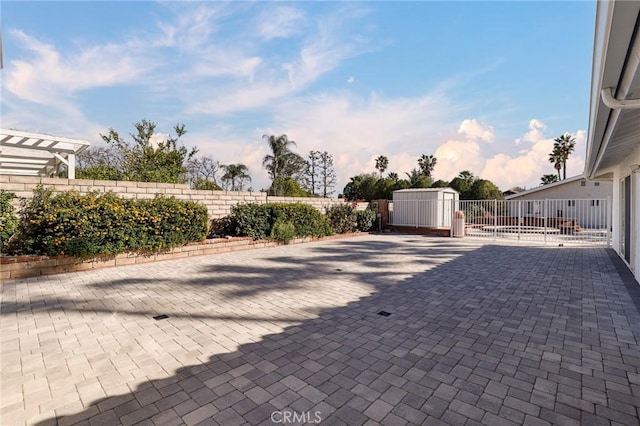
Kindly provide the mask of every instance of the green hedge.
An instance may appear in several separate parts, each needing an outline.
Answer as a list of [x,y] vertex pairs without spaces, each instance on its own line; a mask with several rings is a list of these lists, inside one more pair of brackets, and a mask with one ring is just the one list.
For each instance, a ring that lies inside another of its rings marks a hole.
[[230,224],[228,228],[234,236],[249,236],[257,240],[271,238],[273,227],[276,222],[289,223],[294,224],[296,236],[313,236],[320,237],[329,235],[333,233],[330,225],[326,218],[317,210],[309,205],[298,203],[287,204],[281,203],[259,204],[243,204],[232,207],[229,218]]
[[56,193],[39,185],[34,191],[34,198],[23,201],[18,232],[11,251],[27,254],[52,255],[67,254],[85,258],[101,255],[113,255],[125,252],[156,252],[191,242],[204,240],[207,234],[208,220],[206,207],[194,202],[186,202],[171,198],[160,197],[153,199],[135,200],[123,199],[112,193],[101,194],[95,191],[84,196],[75,191]]
[[14,212],[14,208],[11,202],[15,197],[15,194],[4,190],[0,190],[0,252],[4,252],[7,244],[16,231],[18,226],[18,218]]

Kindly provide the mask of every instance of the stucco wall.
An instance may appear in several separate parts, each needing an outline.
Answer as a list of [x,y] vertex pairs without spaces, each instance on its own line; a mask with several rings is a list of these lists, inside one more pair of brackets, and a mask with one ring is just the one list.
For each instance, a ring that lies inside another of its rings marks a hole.
[[613,188],[613,192],[612,245],[615,251],[624,259],[624,255],[621,245],[621,216],[622,212],[620,187],[620,181],[631,175],[632,179],[631,194],[631,259],[630,266],[637,280],[640,281],[640,172],[631,173],[631,166],[640,164],[640,141],[638,141],[639,145],[625,160],[614,169]]
[[[612,196],[612,182],[608,181],[591,181],[585,180],[585,186],[581,186],[581,180],[577,180],[569,183],[539,190],[532,193],[521,195],[517,195],[508,199],[513,200],[532,200],[555,199],[605,199]],[[596,182],[599,182],[599,186],[596,186]]]
[[[32,190],[40,183],[57,191],[77,190],[81,193],[86,193],[92,191],[106,192],[111,191],[125,198],[138,199],[153,198],[158,194],[169,196],[174,196],[179,199],[189,201],[196,201],[206,206],[208,210],[210,218],[218,218],[228,215],[233,206],[242,203],[253,203],[262,204],[270,202],[301,203],[309,204],[323,212],[325,207],[335,204],[341,204],[345,202],[341,199],[278,197],[270,197],[264,192],[247,192],[200,190],[191,190],[187,184],[173,184],[145,182],[112,181],[48,178],[0,175],[0,188],[15,193],[18,197],[31,198],[33,194]],[[19,201],[15,200],[16,207]]]

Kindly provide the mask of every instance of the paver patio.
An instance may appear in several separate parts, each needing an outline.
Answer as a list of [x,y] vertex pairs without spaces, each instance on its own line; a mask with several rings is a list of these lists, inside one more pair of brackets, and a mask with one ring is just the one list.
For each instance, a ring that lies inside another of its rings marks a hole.
[[[283,411],[305,416],[305,421],[329,425],[388,424],[471,424],[505,425],[640,424],[640,314],[633,299],[640,290],[619,272],[606,249],[480,245],[469,241],[415,236],[383,235],[233,253],[6,282],[2,284],[1,330],[1,424],[187,425],[284,424]],[[162,313],[169,318],[153,320]]]

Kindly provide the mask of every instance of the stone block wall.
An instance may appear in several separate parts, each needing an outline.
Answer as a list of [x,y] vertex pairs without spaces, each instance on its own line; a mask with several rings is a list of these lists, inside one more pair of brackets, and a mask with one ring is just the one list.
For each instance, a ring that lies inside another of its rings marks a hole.
[[[113,181],[51,178],[0,175],[0,188],[14,193],[21,198],[31,198],[33,195],[32,191],[39,183],[60,192],[71,190],[76,190],[83,194],[92,191],[106,192],[111,191],[125,198],[138,199],[153,198],[158,194],[175,197],[187,201],[195,201],[206,206],[211,219],[223,217],[229,214],[232,207],[241,203],[253,203],[262,204],[270,202],[297,203],[309,204],[323,212],[325,207],[344,203],[342,199],[283,197],[271,197],[263,192],[250,192],[199,190],[192,189],[186,184],[174,184],[147,182]],[[14,200],[17,208],[20,200]]]

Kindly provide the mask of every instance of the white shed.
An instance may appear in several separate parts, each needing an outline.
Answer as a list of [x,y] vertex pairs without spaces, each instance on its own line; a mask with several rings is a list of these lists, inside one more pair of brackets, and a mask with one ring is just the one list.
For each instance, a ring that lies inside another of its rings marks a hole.
[[398,190],[393,192],[393,208],[392,225],[437,228],[447,228],[451,227],[452,216],[454,211],[459,209],[459,193],[455,190],[451,188],[418,188],[416,189],[410,189]]

